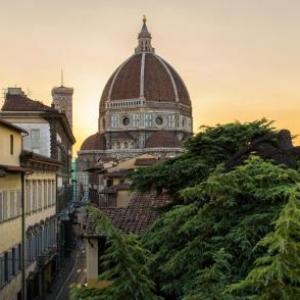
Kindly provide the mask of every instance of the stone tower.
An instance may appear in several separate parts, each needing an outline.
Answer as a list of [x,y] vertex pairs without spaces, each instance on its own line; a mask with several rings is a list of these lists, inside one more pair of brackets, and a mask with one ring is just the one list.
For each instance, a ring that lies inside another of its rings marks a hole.
[[61,85],[58,87],[54,87],[52,90],[52,95],[54,107],[59,111],[65,113],[68,120],[71,128],[72,128],[72,104],[73,100],[72,98],[74,90],[73,88],[65,87],[63,84],[63,76],[61,76]]

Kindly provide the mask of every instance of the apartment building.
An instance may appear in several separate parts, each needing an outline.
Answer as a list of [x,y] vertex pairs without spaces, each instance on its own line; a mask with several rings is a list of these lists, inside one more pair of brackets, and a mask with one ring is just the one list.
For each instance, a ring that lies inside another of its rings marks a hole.
[[6,300],[7,299],[11,300],[20,299],[21,295],[21,275],[22,263],[21,259],[22,249],[22,222],[21,217],[22,209],[21,205],[22,195],[22,179],[26,170],[20,166],[20,156],[22,149],[22,136],[26,134],[26,131],[5,121],[0,118],[0,299]]

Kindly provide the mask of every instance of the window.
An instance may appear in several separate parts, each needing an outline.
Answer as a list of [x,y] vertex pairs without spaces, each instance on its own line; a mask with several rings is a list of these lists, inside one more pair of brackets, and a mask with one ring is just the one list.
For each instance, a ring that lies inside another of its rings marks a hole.
[[48,184],[48,190],[47,188],[48,192],[48,205],[51,206],[52,202],[51,196],[52,198],[51,187],[51,182],[49,179]]
[[17,251],[18,255],[17,254],[18,259],[17,264],[18,262],[18,270],[21,270],[22,268],[22,263],[21,259],[22,255],[22,247],[20,243],[17,247]]
[[43,206],[43,196],[42,185],[42,181],[40,180],[38,180],[38,209],[41,209]]
[[14,153],[14,137],[11,133],[10,138],[10,154],[13,155]]
[[30,133],[31,141],[31,145],[33,151],[33,149],[37,150],[39,148],[40,142],[40,129],[31,129]]
[[32,182],[32,189],[33,189],[32,193],[33,191],[32,196],[32,211],[36,211],[37,209],[37,182],[38,181],[34,180]]
[[11,274],[14,275],[16,274],[16,252],[15,248],[12,248],[11,253],[11,261],[12,267],[11,265],[12,271],[11,269]]
[[122,122],[124,126],[125,126],[129,125],[130,121],[131,120],[127,117],[124,117]]
[[159,126],[163,124],[163,118],[161,116],[157,116],[155,122],[156,120],[156,124],[159,125]]
[[22,202],[21,195],[21,191],[17,191],[16,204],[16,215],[20,216],[19,215],[21,214]]
[[26,205],[26,213],[30,213],[31,211],[31,189],[32,191],[31,186],[31,181],[28,181],[27,179],[26,184],[26,199],[25,197]]
[[8,252],[5,252],[4,255],[4,282],[8,282],[9,278],[9,265],[8,267],[9,261]]
[[0,255],[0,288],[4,285],[5,281],[5,278],[4,273],[5,275],[4,266],[4,255]]
[[[0,192],[0,223],[3,219],[3,194],[4,193]],[[1,282],[0,285],[1,287]]]
[[8,213],[7,209],[8,211],[7,195],[7,191],[3,191],[3,220],[6,220],[8,217]]
[[16,213],[16,204],[15,193],[14,191],[10,191],[9,196],[10,194],[10,202],[9,217],[11,218],[15,217]]
[[152,114],[150,113],[146,113],[145,116],[145,127],[152,127]]
[[44,202],[44,208],[47,208],[48,207],[48,203],[47,190],[47,180],[44,180],[43,182],[43,186]]
[[175,115],[169,115],[168,118],[168,127],[170,128],[174,128],[175,126]]

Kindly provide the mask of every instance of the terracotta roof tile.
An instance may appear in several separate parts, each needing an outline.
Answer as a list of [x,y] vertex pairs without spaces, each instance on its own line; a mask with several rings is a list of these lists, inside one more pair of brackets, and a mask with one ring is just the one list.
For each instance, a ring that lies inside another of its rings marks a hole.
[[135,162],[135,165],[138,166],[149,166],[154,164],[158,162],[159,160],[157,158],[153,157],[154,158],[137,158]]
[[162,63],[158,60],[156,56],[147,53],[145,61],[144,90],[145,97],[147,100],[158,101],[175,101],[175,97],[173,85],[169,75]]
[[172,199],[168,193],[164,192],[160,194],[148,193],[144,193],[136,192],[134,193],[133,193],[130,199],[128,207],[131,208],[153,208],[161,208],[167,206],[172,203]]
[[134,55],[122,68],[115,80],[113,87],[111,96],[111,100],[129,99],[138,98],[140,91],[140,77],[141,55]]
[[155,54],[149,53],[145,53],[144,76],[144,80],[141,80],[142,58],[142,53],[134,55],[123,65],[117,69],[109,79],[103,91],[100,102],[100,115],[104,113],[105,103],[109,97],[109,92],[111,89],[111,96],[110,100],[123,100],[140,98],[141,84],[143,81],[144,85],[144,96],[147,101],[161,101],[176,102],[176,97],[174,87],[171,78],[173,78],[176,88],[179,100],[179,102],[190,106],[191,103],[189,95],[184,83],[176,71],[166,62]]
[[104,208],[100,210],[103,211],[105,215],[109,217],[113,225],[122,231],[126,233],[130,233],[141,234],[148,226],[152,224],[159,215],[156,211],[152,210],[148,210],[135,208]]
[[55,109],[42,103],[43,102],[33,100],[24,95],[16,95],[6,94],[5,102],[4,103],[2,107],[2,111],[50,111],[48,110],[56,111]]
[[103,134],[100,135],[98,132],[94,134],[85,139],[81,146],[80,151],[89,150],[104,150],[106,147],[105,138]]

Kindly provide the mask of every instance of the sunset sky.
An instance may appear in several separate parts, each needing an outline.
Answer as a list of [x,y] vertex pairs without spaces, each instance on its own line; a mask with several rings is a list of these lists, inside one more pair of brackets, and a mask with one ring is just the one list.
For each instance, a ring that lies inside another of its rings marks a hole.
[[264,117],[276,121],[275,126],[291,129],[293,134],[300,134],[300,1],[296,0],[162,0],[142,1],[134,0],[0,0],[0,90],[15,85],[20,86],[29,93],[29,97],[51,104],[51,87],[60,84],[60,68],[64,69],[65,85],[74,87],[74,132],[78,142],[75,146],[76,152],[85,137],[97,131],[98,105],[104,85],[115,68],[133,53],[137,43],[137,35],[141,27],[143,13],[147,16],[147,24],[152,36],[152,43],[157,53],[174,66],[186,84],[192,99],[195,132],[201,124],[212,125],[236,120],[248,121]]

